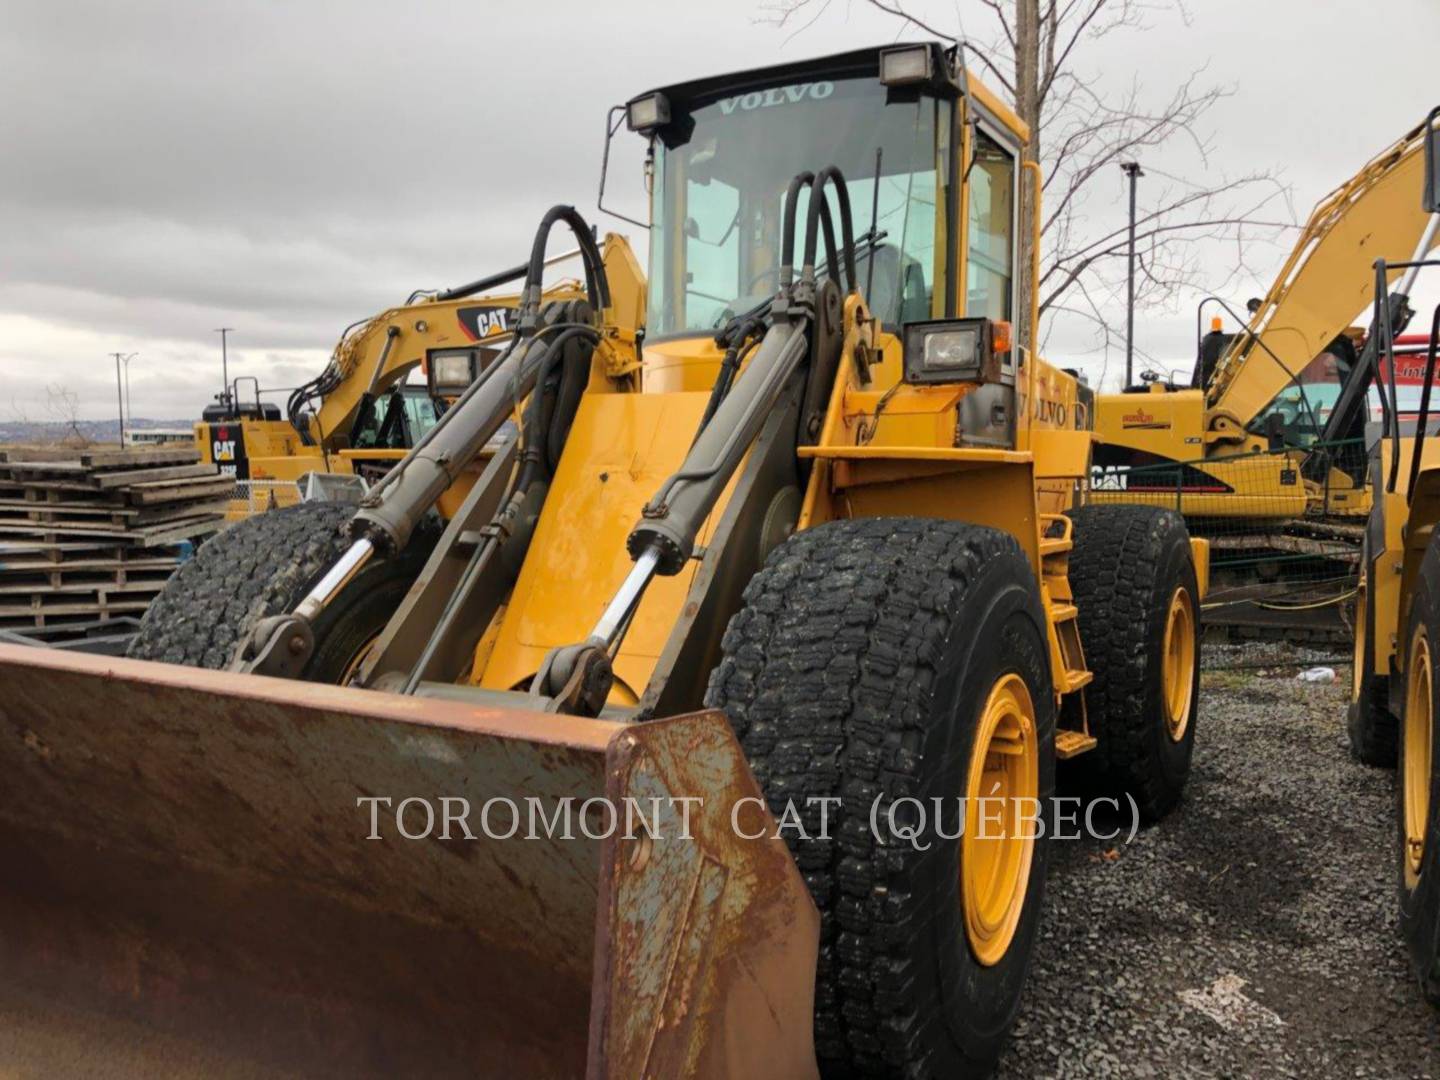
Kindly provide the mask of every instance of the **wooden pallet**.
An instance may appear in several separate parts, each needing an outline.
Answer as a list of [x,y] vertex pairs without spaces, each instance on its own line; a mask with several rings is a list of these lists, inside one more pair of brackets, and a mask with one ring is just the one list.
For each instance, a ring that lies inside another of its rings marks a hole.
[[179,447],[170,449],[98,450],[77,453],[72,450],[40,448],[13,448],[0,450],[0,464],[39,467],[72,467],[90,470],[151,467],[194,464],[200,462],[200,452],[193,447]]
[[58,628],[142,614],[176,567],[189,555],[190,546],[221,528],[235,482],[201,463],[194,449],[96,451],[87,453],[40,450],[0,451],[0,629]]
[[28,625],[40,627],[55,619],[65,617],[83,617],[92,621],[109,619],[123,615],[139,615],[144,613],[153,598],[151,595],[93,599],[56,598],[49,602],[38,602],[26,605],[0,603],[0,625],[9,628]]
[[131,591],[148,591],[141,586],[154,586],[155,591],[162,587],[179,564],[172,560],[167,564],[161,561],[143,570],[128,569],[102,570],[59,568],[46,571],[13,572],[0,572],[0,596],[31,595],[52,595],[110,590],[121,590],[134,586]]

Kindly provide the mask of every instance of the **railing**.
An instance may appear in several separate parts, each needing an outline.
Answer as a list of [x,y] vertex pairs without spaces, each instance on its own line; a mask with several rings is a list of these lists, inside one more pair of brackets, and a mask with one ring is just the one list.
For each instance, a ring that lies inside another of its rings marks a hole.
[[1140,465],[1095,467],[1086,496],[1091,503],[1134,503],[1163,507],[1183,514],[1192,534],[1210,540],[1212,591],[1205,604],[1208,621],[1277,624],[1329,621],[1342,629],[1359,570],[1360,543],[1372,495],[1364,440],[1355,440]]
[[269,510],[292,505],[301,501],[302,495],[299,485],[292,481],[247,479],[236,481],[234,494],[230,498],[226,516],[231,520],[236,520]]

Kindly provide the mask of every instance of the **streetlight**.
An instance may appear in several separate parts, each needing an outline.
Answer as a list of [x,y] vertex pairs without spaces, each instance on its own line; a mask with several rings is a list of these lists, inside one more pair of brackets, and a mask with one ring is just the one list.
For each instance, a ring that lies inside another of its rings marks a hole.
[[220,398],[221,404],[228,408],[230,404],[230,393],[229,389],[227,339],[229,332],[233,332],[234,328],[222,327],[214,330],[222,336],[222,394]]
[[1129,178],[1128,268],[1127,277],[1127,324],[1126,347],[1126,371],[1125,386],[1129,388],[1133,381],[1135,283],[1136,251],[1136,194],[1138,178],[1144,175],[1139,162],[1126,162],[1121,164],[1121,168]]
[[[133,353],[123,358],[124,376],[124,398],[125,414],[133,425],[133,411],[131,407],[131,401],[128,377],[128,368],[129,362],[137,357],[139,353]],[[125,431],[122,425],[121,440],[122,449],[126,444]]]
[[122,380],[121,370],[122,360],[125,364],[128,373],[128,361],[139,353],[132,353],[127,355],[117,351],[109,354],[114,357],[115,361],[117,384],[117,406],[119,413],[119,435],[121,448],[125,446],[125,423],[127,408],[124,382]]

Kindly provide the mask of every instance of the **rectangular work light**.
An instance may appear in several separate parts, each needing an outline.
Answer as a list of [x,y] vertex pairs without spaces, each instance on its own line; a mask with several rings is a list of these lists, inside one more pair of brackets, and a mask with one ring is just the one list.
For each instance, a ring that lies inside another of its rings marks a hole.
[[428,357],[428,381],[432,397],[454,397],[465,391],[480,373],[480,365],[476,349],[433,350]]
[[647,135],[670,121],[670,103],[663,93],[655,92],[631,100],[626,107],[627,126],[630,130]]
[[912,85],[931,82],[933,55],[930,46],[904,46],[886,49],[880,53],[880,82],[887,87]]
[[914,384],[998,381],[1001,373],[1000,356],[1010,350],[1010,324],[984,318],[909,322],[904,329],[904,380]]

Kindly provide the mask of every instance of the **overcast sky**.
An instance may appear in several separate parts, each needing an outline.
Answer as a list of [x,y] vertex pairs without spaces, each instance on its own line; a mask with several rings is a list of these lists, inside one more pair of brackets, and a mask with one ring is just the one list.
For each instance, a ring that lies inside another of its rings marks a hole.
[[[217,326],[232,326],[231,374],[256,374],[266,386],[290,386],[320,369],[343,326],[402,299],[413,289],[458,283],[524,260],[535,223],[552,202],[572,202],[604,229],[626,227],[593,212],[605,108],[653,85],[889,41],[901,28],[858,1],[837,1],[800,33],[768,25],[756,0],[553,0],[523,4],[475,2],[196,2],[192,0],[0,0],[0,371],[0,418],[45,419],[45,384],[62,383],[80,396],[85,417],[114,414],[113,350],[140,353],[130,372],[136,416],[192,418],[220,386]],[[1437,0],[1391,0],[1382,10],[1360,0],[1190,0],[1191,24],[1160,12],[1145,33],[1110,37],[1089,47],[1080,65],[1102,92],[1137,85],[1164,97],[1189,70],[1205,65],[1204,80],[1235,88],[1204,124],[1218,152],[1209,161],[1215,176],[1274,166],[1292,189],[1297,216],[1440,100],[1433,72],[1440,13]],[[1136,334],[1147,354],[1188,364],[1193,348],[1193,297],[1176,311],[1147,313]],[[1050,338],[1050,358],[1100,371],[1100,358],[1082,327],[1064,327]],[[972,38],[987,27],[977,0],[945,0],[912,8],[947,27],[960,13]],[[1288,248],[1282,243],[1256,255],[1267,280],[1231,286],[1235,301],[1262,290]],[[1125,191],[1118,173],[1100,186],[1095,214],[1118,212]],[[618,177],[639,209],[636,174]],[[1160,166],[1198,167],[1176,156]]]

